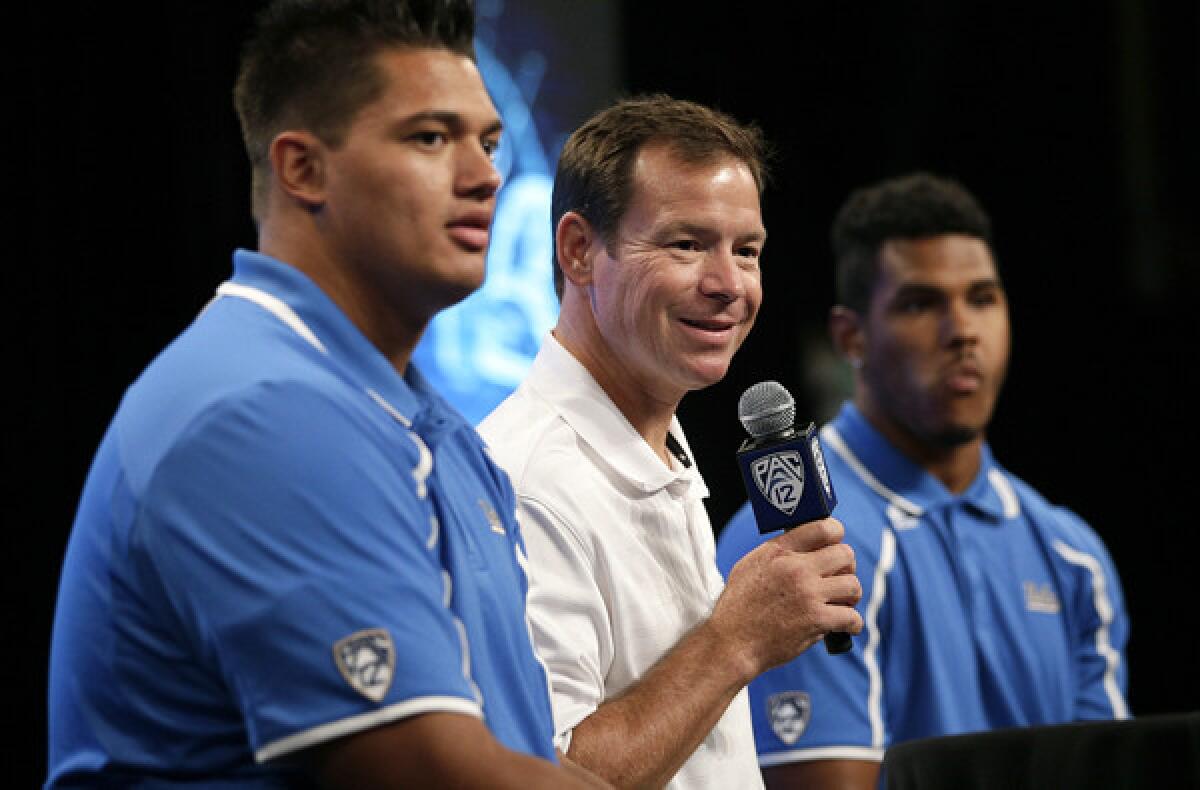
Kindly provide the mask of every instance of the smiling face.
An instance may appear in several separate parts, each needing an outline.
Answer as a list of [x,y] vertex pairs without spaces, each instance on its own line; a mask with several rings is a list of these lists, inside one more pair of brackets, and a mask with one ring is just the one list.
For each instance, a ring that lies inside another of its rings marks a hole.
[[350,312],[376,316],[387,315],[418,332],[436,312],[466,296],[482,284],[488,235],[500,178],[491,161],[500,133],[500,121],[474,63],[464,55],[438,49],[388,49],[373,60],[386,85],[380,97],[358,112],[339,145],[325,150],[323,199],[318,213],[353,301]]
[[954,234],[911,240],[888,240],[881,249],[879,270],[866,317],[859,317],[848,354],[860,363],[856,403],[872,423],[901,447],[951,448],[980,440],[990,419],[1004,379],[1010,352],[1010,330],[1006,298],[989,247],[980,239]]
[[682,162],[667,146],[653,145],[641,150],[634,164],[632,197],[612,239],[595,239],[589,253],[592,276],[586,288],[595,328],[589,343],[593,374],[616,402],[645,399],[662,404],[676,404],[686,392],[714,384],[724,376],[733,357],[753,325],[761,302],[759,259],[765,240],[756,182],[746,164],[730,156],[702,164]]

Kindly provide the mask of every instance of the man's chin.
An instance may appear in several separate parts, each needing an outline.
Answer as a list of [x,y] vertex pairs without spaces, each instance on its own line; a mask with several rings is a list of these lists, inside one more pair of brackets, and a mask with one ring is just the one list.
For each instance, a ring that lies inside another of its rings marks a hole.
[[440,306],[436,309],[441,310],[455,305],[473,294],[482,286],[484,278],[482,269],[478,270],[467,270],[458,272],[456,277],[441,279],[435,286]]
[[982,433],[982,427],[974,425],[951,424],[943,426],[939,430],[929,437],[929,441],[934,445],[948,449],[953,449],[972,442],[979,438]]
[[693,366],[689,370],[689,382],[688,391],[695,391],[705,389],[718,383],[725,377],[729,368],[729,360],[722,362],[715,362]]

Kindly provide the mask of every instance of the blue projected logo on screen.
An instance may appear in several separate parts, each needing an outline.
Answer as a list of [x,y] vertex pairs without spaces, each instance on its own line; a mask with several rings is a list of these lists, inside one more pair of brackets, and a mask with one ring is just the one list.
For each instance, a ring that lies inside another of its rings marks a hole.
[[436,315],[414,353],[414,361],[436,388],[474,424],[492,410],[524,377],[544,337],[557,319],[558,302],[553,289],[550,214],[552,175],[556,154],[547,151],[534,122],[530,97],[535,97],[546,69],[546,59],[536,52],[527,53],[512,72],[486,45],[476,41],[476,53],[480,70],[505,125],[496,163],[505,180],[498,197],[487,256],[487,276],[481,289],[459,304]]
[[526,374],[545,336],[557,320],[558,302],[553,290],[550,204],[553,175],[563,140],[576,125],[613,99],[619,81],[616,56],[617,2],[602,0],[576,4],[552,0],[477,0],[476,51],[478,66],[505,126],[496,164],[504,178],[491,231],[485,283],[478,292],[434,318],[412,358],[437,389],[473,423],[477,423],[507,396]]

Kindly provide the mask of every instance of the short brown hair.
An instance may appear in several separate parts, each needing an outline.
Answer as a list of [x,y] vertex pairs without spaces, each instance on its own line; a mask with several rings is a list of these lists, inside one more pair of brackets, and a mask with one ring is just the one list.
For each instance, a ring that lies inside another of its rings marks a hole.
[[474,0],[275,0],[259,14],[255,33],[245,44],[233,95],[245,146],[253,171],[253,214],[260,222],[269,170],[269,144],[281,131],[304,128],[335,148],[360,109],[378,98],[385,86],[383,78],[372,59],[385,48],[425,48],[450,50],[473,59]]
[[[768,148],[761,130],[753,124],[743,124],[723,112],[689,101],[656,94],[625,99],[593,116],[569,136],[559,157],[552,195],[552,234],[564,214],[572,210],[582,215],[605,240],[612,241],[615,230],[632,197],[633,166],[639,152],[650,144],[661,143],[687,164],[704,164],[726,155],[744,162],[752,173],[761,198],[767,175]],[[563,276],[554,252],[554,279],[556,292],[562,297]]]

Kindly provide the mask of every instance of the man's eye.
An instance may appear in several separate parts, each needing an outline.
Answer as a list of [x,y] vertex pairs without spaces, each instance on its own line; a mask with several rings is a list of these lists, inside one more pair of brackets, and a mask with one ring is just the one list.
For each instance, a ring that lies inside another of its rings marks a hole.
[[669,243],[672,248],[684,251],[698,251],[700,248],[697,241],[690,239],[681,239]]
[[761,255],[760,251],[757,247],[749,246],[738,248],[737,255],[741,257],[756,259]]
[[482,148],[489,158],[494,160],[500,146],[500,139],[486,139],[482,141]]
[[446,142],[446,136],[443,132],[437,131],[421,131],[414,134],[410,139],[426,147],[436,147]]
[[908,314],[916,314],[925,310],[931,305],[931,301],[927,299],[913,298],[897,301],[896,306],[897,312]]

